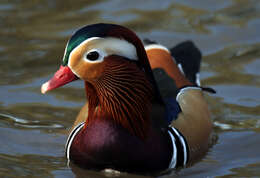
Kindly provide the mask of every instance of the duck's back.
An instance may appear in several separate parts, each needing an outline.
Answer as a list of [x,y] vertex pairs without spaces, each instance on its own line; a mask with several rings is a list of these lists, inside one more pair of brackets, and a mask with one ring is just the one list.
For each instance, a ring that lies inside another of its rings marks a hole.
[[149,44],[146,45],[146,50],[151,67],[153,69],[153,73],[163,98],[176,97],[179,89],[185,86],[200,85],[199,76],[200,65],[201,59],[201,53],[198,48],[194,44],[194,43],[190,41],[186,41],[179,44],[170,49],[163,46],[154,42],[148,41]]
[[190,163],[202,158],[200,157],[205,154],[209,146],[211,138],[212,124],[208,107],[208,105],[203,95],[202,89],[200,86],[199,75],[199,71],[201,59],[201,54],[197,47],[192,42],[188,41],[178,45],[170,50],[161,45],[153,43],[146,46],[146,50],[158,87],[165,102],[168,118],[168,123],[179,130],[184,136],[188,142],[190,153]]

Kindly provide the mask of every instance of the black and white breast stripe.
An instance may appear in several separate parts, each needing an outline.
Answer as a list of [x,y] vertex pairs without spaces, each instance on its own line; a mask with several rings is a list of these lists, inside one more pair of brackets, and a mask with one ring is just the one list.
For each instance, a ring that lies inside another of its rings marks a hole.
[[[172,145],[172,157],[169,166],[169,168],[176,168],[180,166],[184,166],[187,164],[189,151],[187,143],[185,139],[182,135],[176,128],[170,127],[168,129],[168,133],[171,139]],[[83,127],[85,123],[86,122],[82,122],[73,129],[70,134],[67,140],[65,147],[65,154],[69,162],[70,158],[70,150],[73,140],[78,133]]]
[[172,143],[172,147],[173,151],[172,152],[172,157],[169,166],[169,168],[176,168],[180,166],[184,166],[187,164],[189,153],[189,149],[186,141],[182,134],[175,128],[171,127],[168,128],[168,133],[171,139]]
[[72,142],[74,138],[84,125],[86,123],[84,122],[81,123],[74,128],[69,135],[69,136],[66,143],[65,148],[65,154],[68,160],[70,159],[70,154],[69,156],[70,152],[70,149]]

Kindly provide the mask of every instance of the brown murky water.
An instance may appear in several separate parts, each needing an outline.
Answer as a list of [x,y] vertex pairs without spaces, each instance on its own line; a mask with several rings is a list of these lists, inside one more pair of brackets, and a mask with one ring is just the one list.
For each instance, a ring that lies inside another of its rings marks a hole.
[[[61,61],[66,41],[74,30],[86,24],[101,22],[109,22],[121,24],[134,29],[142,39],[147,37],[158,41],[170,47],[183,40],[192,39],[202,51],[204,56],[201,71],[202,84],[215,88],[218,94],[208,97],[215,125],[214,129],[218,136],[217,144],[212,147],[205,158],[191,167],[174,172],[162,177],[218,177],[260,177],[260,50],[260,0],[181,0],[147,1],[143,2],[135,0],[130,1],[110,0],[87,1],[39,0],[11,0],[0,0],[0,7],[0,137],[0,177],[72,177],[76,176],[66,164],[64,153],[65,133],[71,126],[85,98],[81,82],[76,82],[42,96],[39,88],[56,70]],[[125,173],[110,173],[90,171],[83,171],[86,177],[139,177]],[[82,171],[76,170],[77,175]]]

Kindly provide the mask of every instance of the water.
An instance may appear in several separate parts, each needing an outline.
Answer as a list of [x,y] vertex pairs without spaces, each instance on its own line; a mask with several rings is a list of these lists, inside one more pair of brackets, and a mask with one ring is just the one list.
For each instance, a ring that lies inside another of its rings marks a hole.
[[217,142],[203,159],[191,167],[173,172],[161,177],[219,177],[260,177],[260,171],[260,77],[260,37],[259,33],[260,25],[260,2],[256,0],[189,0],[183,1],[179,0],[151,1],[141,2],[136,0],[130,1],[113,0],[109,1],[102,0],[89,2],[85,1],[40,0],[30,1],[9,1],[1,0],[0,5],[0,77],[0,173],[0,177],[72,177],[85,175],[85,177],[141,177],[125,173],[100,172],[68,168],[64,154],[64,147],[67,131],[71,126],[80,108],[84,102],[85,95],[82,90],[83,84],[79,81],[44,95],[40,94],[40,86],[45,81],[57,70],[62,58],[66,42],[73,31],[84,25],[98,22],[117,23],[133,29],[142,38],[151,38],[170,47],[184,40],[190,39],[194,41],[203,52],[203,61],[201,71],[202,84],[215,88],[219,92],[215,95],[207,97],[215,124],[214,131],[218,137]]

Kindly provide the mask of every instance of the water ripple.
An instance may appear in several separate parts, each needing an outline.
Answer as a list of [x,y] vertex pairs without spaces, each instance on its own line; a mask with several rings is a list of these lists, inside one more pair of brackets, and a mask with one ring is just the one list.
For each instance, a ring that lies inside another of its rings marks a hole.
[[56,123],[47,123],[36,120],[32,120],[34,121],[24,119],[7,114],[0,113],[0,117],[1,117],[9,122],[13,122],[13,125],[16,126],[24,128],[37,129],[57,129],[64,128],[64,126]]

